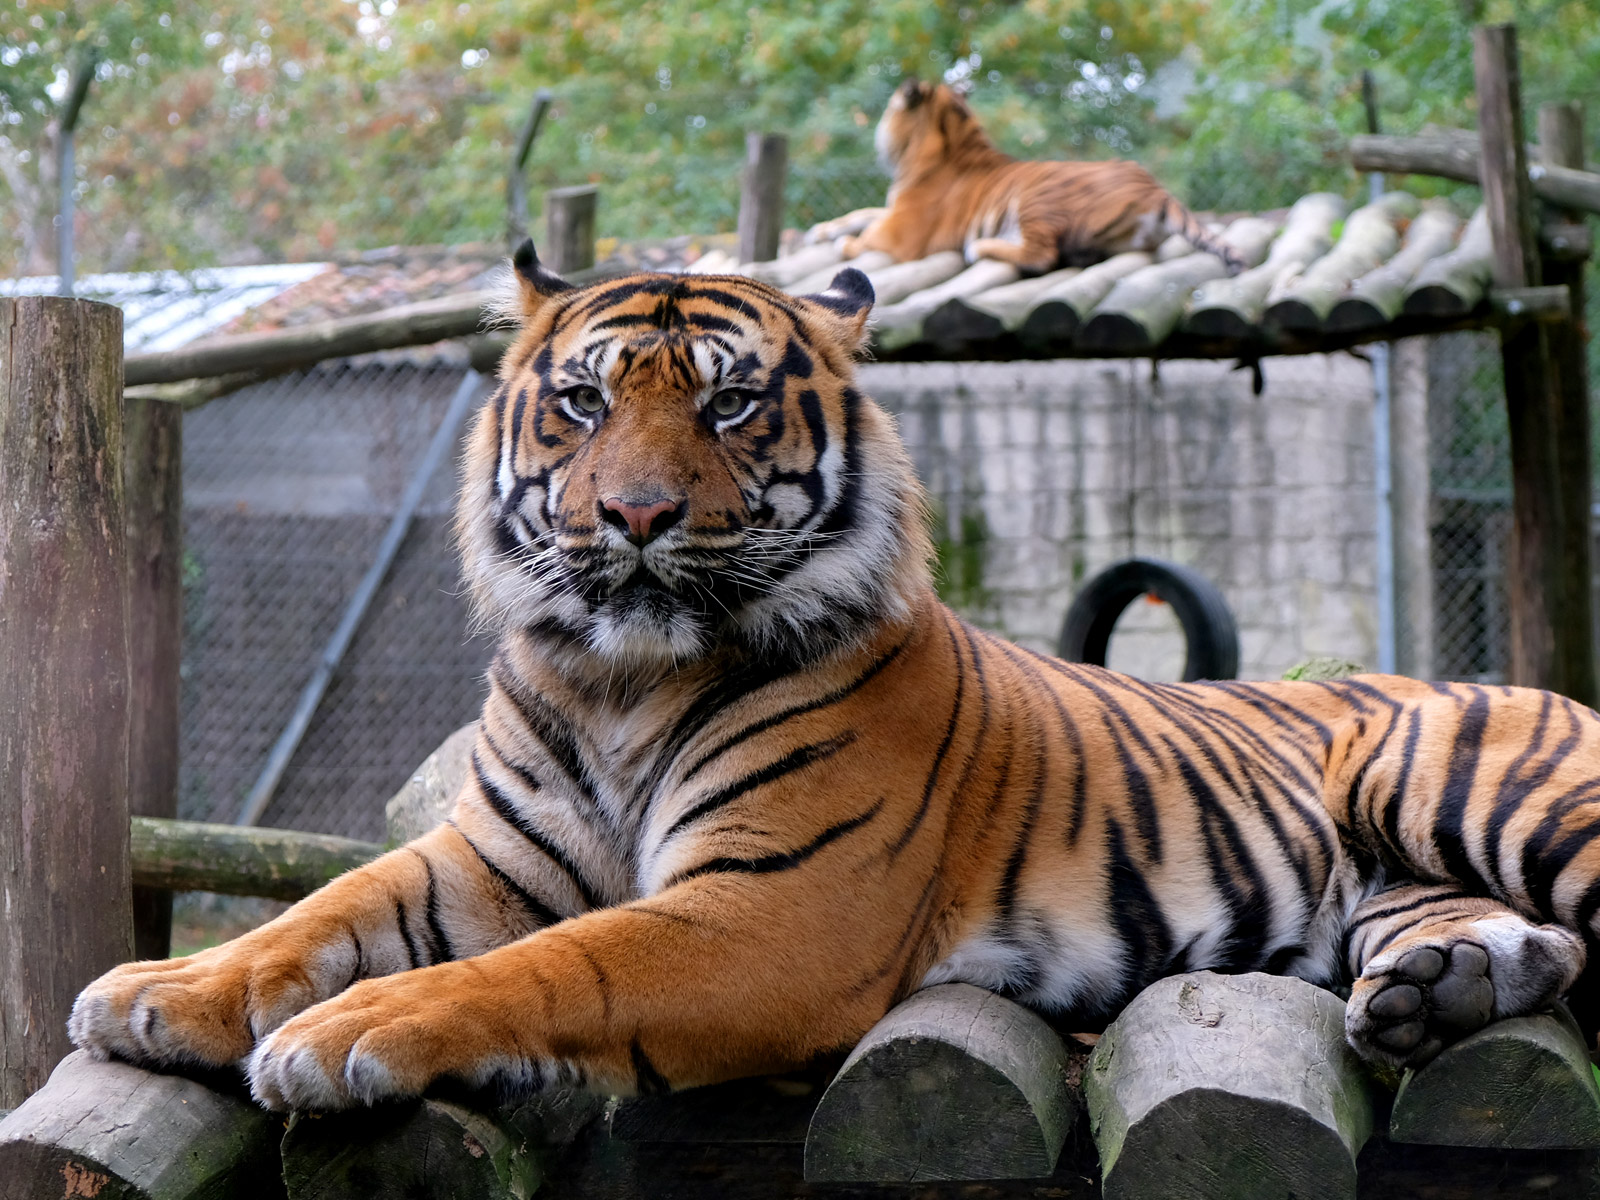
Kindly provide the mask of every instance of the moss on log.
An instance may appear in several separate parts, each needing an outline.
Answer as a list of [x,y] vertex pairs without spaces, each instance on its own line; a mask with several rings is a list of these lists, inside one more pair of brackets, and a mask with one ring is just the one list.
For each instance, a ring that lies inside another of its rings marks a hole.
[[1409,226],[1399,252],[1394,257],[1356,280],[1347,294],[1336,303],[1324,324],[1329,331],[1351,331],[1375,328],[1391,323],[1402,311],[1406,287],[1426,263],[1449,252],[1454,246],[1462,221],[1446,207],[1428,206]]
[[1455,250],[1425,263],[1405,290],[1403,310],[1407,316],[1438,317],[1460,317],[1478,309],[1493,280],[1493,242],[1487,212],[1480,207],[1467,225]]
[[1389,192],[1350,215],[1336,245],[1329,253],[1308,266],[1300,275],[1273,288],[1263,320],[1270,326],[1299,333],[1320,332],[1335,303],[1357,278],[1369,273],[1394,256],[1400,243],[1397,225],[1417,215],[1421,202],[1406,192]]
[[966,984],[946,984],[921,991],[887,1014],[859,1043],[817,1105],[806,1140],[806,1180],[898,1182],[963,1179],[1019,1179],[1050,1175],[1077,1112],[1077,1101],[1067,1083],[1067,1053],[1059,1038],[1037,1015],[1005,999]]
[[1301,198],[1288,212],[1281,232],[1271,244],[1265,262],[1232,278],[1207,283],[1195,292],[1183,328],[1188,332],[1207,338],[1246,338],[1257,328],[1272,288],[1327,253],[1332,244],[1332,231],[1348,210],[1343,199],[1330,193],[1314,193]]
[[203,1082],[177,1075],[157,1074],[119,1062],[99,1062],[80,1050],[63,1060],[46,1084],[0,1123],[0,1200],[31,1200],[48,1195],[113,1200],[261,1200],[283,1196],[277,1153],[283,1118],[255,1105],[236,1076],[229,1082],[220,1073]]
[[1084,1081],[1093,1135],[1100,1152],[1105,1200],[1280,1200],[1287,1195],[1337,1200],[1356,1197],[1356,1157],[1373,1127],[1366,1072],[1344,1039],[1344,1005],[1333,994],[1297,979],[1255,973],[1230,976],[1199,972],[1162,979],[1143,991],[1105,1032],[1090,1058]]
[[368,862],[383,852],[383,846],[345,838],[293,831],[152,818],[134,817],[131,821],[132,880],[139,886],[177,891],[205,891],[288,900],[300,899],[341,873]]
[[1390,1119],[1389,1138],[1398,1142],[1515,1149],[1600,1149],[1600,1092],[1581,1032],[1563,1007],[1551,1013],[1495,1021],[1447,1049],[1423,1069],[1407,1072],[1397,1093]]

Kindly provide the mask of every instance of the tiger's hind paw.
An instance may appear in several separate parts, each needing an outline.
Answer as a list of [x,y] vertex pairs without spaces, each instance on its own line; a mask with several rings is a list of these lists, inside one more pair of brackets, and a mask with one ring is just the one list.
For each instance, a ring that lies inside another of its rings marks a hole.
[[1527,1013],[1545,1006],[1567,989],[1581,971],[1585,957],[1581,939],[1562,927],[1531,925],[1510,914],[1471,922],[1467,933],[1406,938],[1372,959],[1355,982],[1346,1011],[1346,1036],[1358,1053],[1372,1062],[1397,1068],[1420,1067],[1433,1059],[1443,1048],[1495,1019]]

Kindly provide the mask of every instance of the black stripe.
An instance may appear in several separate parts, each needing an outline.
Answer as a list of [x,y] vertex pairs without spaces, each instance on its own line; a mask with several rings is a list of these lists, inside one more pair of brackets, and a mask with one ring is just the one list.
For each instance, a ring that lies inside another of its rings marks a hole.
[[528,731],[540,741],[549,756],[578,789],[582,798],[593,808],[599,809],[597,785],[582,755],[578,737],[570,722],[547,700],[530,690],[511,668],[502,655],[497,655],[490,668],[490,677],[504,692],[522,718]]
[[870,808],[854,817],[828,827],[809,842],[795,850],[778,852],[751,859],[724,857],[713,859],[678,873],[670,879],[663,889],[699,876],[715,873],[735,873],[766,874],[784,871],[797,867],[828,845],[870,823],[884,806],[887,797],[882,797]]
[[496,814],[515,829],[566,875],[588,908],[592,909],[605,906],[579,866],[560,845],[552,841],[523,815],[509,797],[489,779],[475,749],[471,758],[478,785]]
[[[1402,750],[1400,768],[1393,791],[1382,814],[1383,839],[1394,862],[1402,864],[1409,862],[1410,857],[1401,843],[1399,832],[1400,810],[1409,786],[1411,772],[1415,763],[1422,722],[1421,709],[1413,708],[1410,714],[1410,723]],[[1375,851],[1382,852],[1383,847],[1375,847]]]
[[433,963],[453,961],[455,957],[453,948],[440,920],[435,872],[428,857],[419,851],[412,850],[424,864],[427,880],[425,915],[432,942],[430,958]]
[[1129,857],[1121,825],[1109,817],[1106,823],[1108,894],[1105,907],[1125,948],[1125,959],[1121,995],[1107,997],[1099,1015],[1109,1015],[1121,1007],[1124,1000],[1130,998],[1163,973],[1173,954],[1172,934],[1161,907],[1148,887],[1146,870]]
[[1548,753],[1540,754],[1532,769],[1523,771],[1532,756],[1542,748],[1555,696],[1545,691],[1542,695],[1539,719],[1533,735],[1524,751],[1507,769],[1500,783],[1486,828],[1485,848],[1490,877],[1497,891],[1503,892],[1502,839],[1506,826],[1515,814],[1520,813],[1532,794],[1546,785],[1554,771],[1569,757],[1581,739],[1581,726],[1576,712],[1570,701],[1563,701],[1568,720],[1568,734]]
[[856,692],[895,660],[908,643],[909,638],[895,646],[849,683],[819,698],[790,707],[746,726],[725,738],[694,762],[682,777],[682,782],[687,783],[709,763],[735,746],[788,720],[836,704]]
[[664,844],[684,828],[708,814],[723,807],[751,791],[830,757],[853,743],[858,736],[854,731],[848,731],[827,740],[798,747],[782,757],[715,791],[685,812],[671,825],[658,844]]
[[[956,674],[955,694],[946,730],[926,779],[920,804],[916,812],[898,839],[887,848],[892,859],[901,852],[915,834],[925,817],[944,762],[955,736],[965,687],[966,670],[962,661],[959,644],[948,624],[950,618],[946,616],[947,633],[950,638]],[[982,671],[974,657],[974,669]],[[976,757],[975,752],[969,765]]]
[[671,1091],[671,1086],[655,1067],[641,1045],[639,1039],[635,1036],[629,1048],[636,1075],[636,1090],[641,1095],[658,1095]]
[[1469,857],[1464,838],[1465,817],[1471,799],[1490,711],[1488,693],[1474,687],[1471,701],[1461,721],[1451,748],[1449,768],[1435,823],[1434,842],[1451,877],[1463,882],[1482,885],[1484,881]]
[[397,899],[395,903],[395,919],[405,944],[411,969],[416,969],[423,965],[422,959],[414,936],[409,927],[407,914],[404,902]]
[[499,881],[521,904],[531,918],[545,926],[558,924],[563,918],[547,905],[540,901],[497,865],[468,837],[457,826],[456,831],[474,852],[493,878]]

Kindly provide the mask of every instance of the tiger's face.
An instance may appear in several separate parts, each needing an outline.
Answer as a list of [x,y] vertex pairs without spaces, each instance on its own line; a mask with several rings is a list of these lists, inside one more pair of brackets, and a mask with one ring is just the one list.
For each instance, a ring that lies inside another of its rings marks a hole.
[[880,164],[889,173],[896,176],[924,165],[934,165],[946,158],[979,126],[964,98],[946,84],[933,85],[909,78],[893,93],[875,130],[875,144]]
[[685,663],[730,643],[803,661],[856,638],[901,606],[928,568],[921,494],[890,420],[854,387],[853,360],[862,343],[873,290],[860,271],[843,270],[820,296],[794,297],[741,277],[640,274],[577,290],[544,270],[527,242],[514,258],[522,331],[502,361],[502,385],[479,416],[468,451],[457,519],[465,572],[481,613],[501,627],[521,627],[577,641],[614,665],[654,668]]

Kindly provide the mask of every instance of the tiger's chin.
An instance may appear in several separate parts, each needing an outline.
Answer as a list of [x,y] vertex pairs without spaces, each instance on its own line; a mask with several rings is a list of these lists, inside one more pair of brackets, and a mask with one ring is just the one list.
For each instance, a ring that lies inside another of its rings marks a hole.
[[715,633],[703,615],[683,605],[681,599],[656,587],[635,587],[611,596],[598,606],[589,619],[585,639],[591,651],[607,661],[628,668],[655,669],[686,665],[714,649]]

